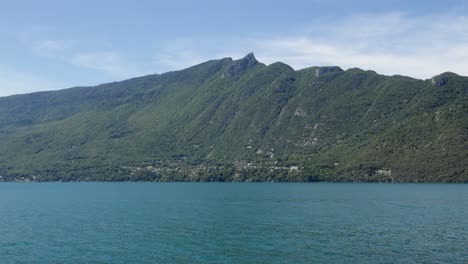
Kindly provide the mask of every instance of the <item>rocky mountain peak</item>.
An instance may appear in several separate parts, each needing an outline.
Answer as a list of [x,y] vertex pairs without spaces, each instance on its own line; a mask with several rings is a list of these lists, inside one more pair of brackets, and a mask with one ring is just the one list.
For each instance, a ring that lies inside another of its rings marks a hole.
[[234,63],[228,70],[227,74],[232,77],[236,77],[244,73],[247,69],[251,68],[257,64],[258,64],[258,62],[255,57],[253,53],[251,52],[241,59],[234,61]]
[[240,60],[244,60],[248,62],[249,63],[256,63],[258,62],[255,57],[253,52],[248,53],[244,58],[243,58]]

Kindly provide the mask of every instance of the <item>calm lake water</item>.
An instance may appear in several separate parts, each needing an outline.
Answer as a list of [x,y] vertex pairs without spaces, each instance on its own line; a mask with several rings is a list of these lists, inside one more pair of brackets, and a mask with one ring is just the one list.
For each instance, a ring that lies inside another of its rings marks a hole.
[[1,183],[0,188],[0,263],[348,263],[468,263],[468,185],[432,184],[361,184],[195,183]]

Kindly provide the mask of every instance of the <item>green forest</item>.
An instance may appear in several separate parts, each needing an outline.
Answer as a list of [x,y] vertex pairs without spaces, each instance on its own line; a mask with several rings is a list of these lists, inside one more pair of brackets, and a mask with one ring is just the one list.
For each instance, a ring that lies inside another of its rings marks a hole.
[[239,60],[228,58],[209,61],[183,70],[146,76],[90,87],[76,87],[62,90],[4,97],[0,98],[0,181],[269,181],[274,182],[297,181],[394,182],[468,182],[468,78],[447,71],[426,81],[403,76],[387,76],[355,68],[344,70],[338,67],[314,67],[296,70],[281,62],[266,65],[257,61],[252,53]]

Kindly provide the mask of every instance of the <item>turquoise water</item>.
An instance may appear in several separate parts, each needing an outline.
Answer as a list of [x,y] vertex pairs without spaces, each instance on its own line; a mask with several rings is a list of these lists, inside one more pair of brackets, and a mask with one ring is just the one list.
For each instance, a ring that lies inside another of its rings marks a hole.
[[468,263],[468,185],[428,184],[327,184],[207,183],[1,183],[0,188],[0,263],[375,263]]

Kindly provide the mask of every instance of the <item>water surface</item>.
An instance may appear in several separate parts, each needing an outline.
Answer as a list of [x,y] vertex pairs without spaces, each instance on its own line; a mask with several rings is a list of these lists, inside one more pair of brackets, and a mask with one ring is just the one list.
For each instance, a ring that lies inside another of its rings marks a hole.
[[468,263],[468,185],[436,184],[317,184],[222,183],[1,183],[0,188],[0,263],[376,263]]

